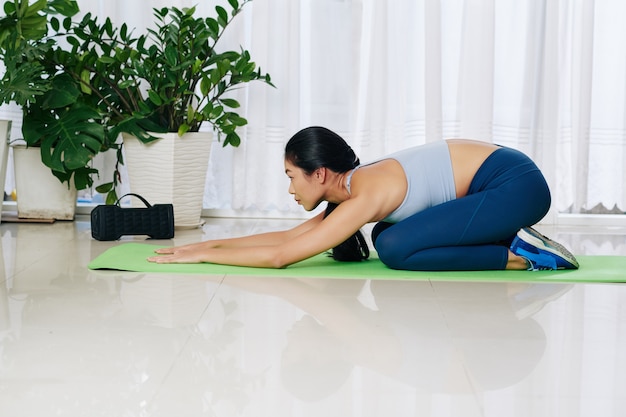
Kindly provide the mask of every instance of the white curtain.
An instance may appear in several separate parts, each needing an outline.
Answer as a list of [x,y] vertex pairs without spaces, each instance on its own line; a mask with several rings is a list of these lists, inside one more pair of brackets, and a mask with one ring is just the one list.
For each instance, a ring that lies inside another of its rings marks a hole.
[[[338,131],[349,141],[364,161],[404,147],[450,137],[475,138],[511,146],[526,152],[541,166],[551,184],[555,211],[586,211],[598,206],[625,209],[626,143],[624,120],[626,93],[626,3],[619,0],[537,0],[533,1],[501,0],[311,0],[291,1],[256,1],[248,15],[251,30],[250,45],[254,58],[273,74],[278,89],[251,88],[247,107],[250,124],[245,145],[234,152],[233,207],[237,209],[265,209],[296,210],[286,193],[286,182],[282,180],[281,147],[294,131],[310,124],[325,125]],[[212,203],[228,205],[231,199]]]
[[[205,196],[205,208],[268,212],[302,213],[288,194],[282,163],[283,146],[293,133],[308,125],[325,125],[346,137],[364,162],[400,148],[451,137],[475,138],[514,147],[528,153],[540,166],[551,184],[554,210],[579,212],[597,207],[626,209],[626,141],[624,116],[626,108],[626,1],[611,0],[254,0],[230,29],[224,46],[236,47],[240,44],[249,49],[255,62],[272,75],[276,90],[257,82],[239,93],[249,124],[242,132],[243,143],[238,149],[224,148],[217,142],[213,148]],[[211,13],[218,0],[160,1],[79,0],[81,8],[141,28],[151,23],[150,7],[198,5],[199,13]]]

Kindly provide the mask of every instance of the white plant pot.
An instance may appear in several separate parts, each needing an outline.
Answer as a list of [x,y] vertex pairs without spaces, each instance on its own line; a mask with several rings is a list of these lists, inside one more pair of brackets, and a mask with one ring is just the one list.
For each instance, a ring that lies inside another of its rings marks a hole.
[[67,183],[61,183],[42,162],[39,148],[28,148],[24,146],[13,146],[14,165],[17,196],[17,210],[18,218],[31,219],[41,219],[74,220],[76,208],[77,192],[73,184],[69,188]]
[[[4,196],[4,188],[6,180],[6,172],[8,161],[9,146],[8,145],[10,138],[11,125],[11,121],[7,120],[0,120],[0,187],[3,191]],[[0,208],[0,220],[2,210]]]
[[[123,134],[125,159],[129,180],[130,191],[140,195],[146,199],[152,204],[173,204],[174,208],[175,228],[180,229],[196,228],[201,225],[201,215],[204,191],[213,136],[213,132],[192,132],[179,137],[177,133],[153,134],[162,138],[147,144],[143,143],[131,135]],[[143,203],[134,197],[131,201],[134,207],[142,207]]]

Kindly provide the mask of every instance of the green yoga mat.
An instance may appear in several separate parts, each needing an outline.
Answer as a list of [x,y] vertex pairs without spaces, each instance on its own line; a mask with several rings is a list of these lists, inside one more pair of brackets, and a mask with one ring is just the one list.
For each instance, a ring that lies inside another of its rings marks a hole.
[[139,272],[182,274],[235,275],[279,277],[315,278],[425,280],[470,281],[502,281],[590,283],[626,282],[626,256],[579,256],[580,269],[576,270],[544,271],[462,271],[424,272],[392,270],[386,267],[373,253],[369,260],[355,263],[338,262],[323,254],[292,265],[284,269],[275,269],[240,267],[211,264],[157,264],[148,262],[146,258],[153,255],[155,249],[162,246],[140,243],[123,243],[110,248],[92,261],[88,266],[92,270],[106,269]]

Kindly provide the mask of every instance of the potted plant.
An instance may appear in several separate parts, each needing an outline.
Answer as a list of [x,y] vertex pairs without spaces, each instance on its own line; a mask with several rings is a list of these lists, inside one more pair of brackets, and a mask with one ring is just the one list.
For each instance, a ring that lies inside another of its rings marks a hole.
[[[96,97],[105,108],[107,117],[105,122],[113,135],[123,133],[126,164],[129,174],[131,191],[139,193],[153,203],[174,203],[176,227],[197,227],[200,218],[206,173],[213,132],[224,145],[239,146],[240,139],[237,129],[247,124],[247,120],[237,113],[240,103],[228,93],[252,81],[260,81],[272,86],[270,76],[258,69],[246,49],[219,51],[216,47],[228,26],[249,1],[228,0],[231,11],[216,5],[214,17],[197,17],[195,7],[185,8],[167,7],[153,10],[155,22],[144,34],[137,35],[124,24],[116,28],[108,18],[101,24],[89,14],[72,30],[73,34],[67,39],[75,48],[68,66],[80,70],[74,75],[80,78],[82,91]],[[152,184],[151,190],[138,189],[139,180],[133,179],[136,173],[146,182]],[[117,184],[111,183],[99,187],[97,191],[111,193]],[[172,174],[167,172],[166,165],[180,155],[182,163],[175,162]],[[193,196],[196,200],[185,204],[178,202],[181,196]],[[192,162],[197,162],[200,170],[196,172],[188,171]],[[209,127],[208,131],[201,132],[201,125]]]
[[[5,68],[0,84],[0,103],[15,103],[22,106],[23,114],[22,128],[23,138],[29,148],[36,148],[43,163],[58,180],[65,183],[70,194],[60,199],[69,203],[71,208],[53,208],[51,198],[42,198],[41,192],[18,188],[18,215],[24,217],[73,219],[76,200],[76,190],[90,188],[98,172],[90,164],[96,153],[119,147],[107,128],[97,100],[83,90],[79,81],[74,75],[76,69],[68,66],[71,48],[65,49],[60,41],[72,27],[72,17],[80,11],[75,0],[38,0],[31,3],[27,0],[9,0],[4,3],[5,16],[0,19],[0,56]],[[40,166],[32,165],[27,167],[29,188],[43,180],[33,180],[33,174]],[[27,195],[34,195],[34,208],[27,207]],[[19,175],[16,179],[18,187],[23,181]],[[21,149],[16,155],[16,159],[21,158]],[[44,185],[44,190],[50,189],[52,185]]]

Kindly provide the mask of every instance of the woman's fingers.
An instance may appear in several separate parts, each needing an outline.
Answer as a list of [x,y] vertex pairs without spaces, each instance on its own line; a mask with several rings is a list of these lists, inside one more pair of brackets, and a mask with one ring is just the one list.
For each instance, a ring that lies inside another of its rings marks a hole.
[[153,256],[146,259],[150,262],[157,263],[172,263],[172,261],[171,257],[165,256]]
[[169,248],[169,251],[159,252],[156,256],[152,256],[146,259],[150,262],[159,263],[201,263],[206,261],[206,256],[205,251],[188,249],[184,250],[180,248]]
[[155,250],[155,253],[162,254],[172,254],[175,252],[175,248],[173,247],[169,247],[167,248],[160,248]]

